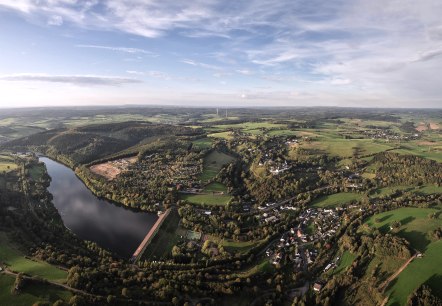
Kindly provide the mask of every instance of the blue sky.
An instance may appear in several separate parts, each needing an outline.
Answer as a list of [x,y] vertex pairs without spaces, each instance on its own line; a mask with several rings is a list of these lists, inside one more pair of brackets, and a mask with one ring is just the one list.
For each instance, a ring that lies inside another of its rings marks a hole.
[[0,107],[47,106],[57,105],[140,104],[157,104],[201,106],[318,106],[407,107],[442,107],[442,1],[438,0],[335,0],[331,1],[315,0],[196,0],[192,1],[152,0],[0,0]]

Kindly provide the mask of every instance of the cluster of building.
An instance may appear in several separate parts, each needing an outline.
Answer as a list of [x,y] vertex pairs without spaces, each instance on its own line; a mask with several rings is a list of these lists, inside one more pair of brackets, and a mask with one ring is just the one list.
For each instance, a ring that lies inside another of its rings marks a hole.
[[363,133],[366,136],[372,139],[376,139],[395,140],[407,140],[420,138],[418,133],[416,133],[410,136],[402,135],[395,133],[388,129],[373,129],[371,130],[364,130]]
[[318,254],[317,249],[310,249],[304,248],[304,242],[300,237],[300,232],[299,228],[291,228],[288,232],[284,233],[280,238],[278,242],[271,246],[266,250],[266,254],[272,264],[277,265],[281,264],[282,259],[283,260],[294,263],[295,267],[299,270],[306,269],[307,265],[313,263],[316,258]]
[[272,203],[268,203],[262,206],[258,206],[258,211],[261,213],[256,215],[256,217],[262,222],[267,224],[274,223],[275,223],[280,220],[280,212],[286,210],[291,210],[295,211],[300,209],[290,204],[284,205],[279,205],[278,203],[274,202]]
[[306,244],[310,245],[315,242],[327,240],[335,235],[340,225],[340,216],[344,208],[308,208],[299,215],[299,224],[282,235],[279,241],[266,250],[266,254],[271,262],[276,265],[280,264],[282,260],[293,262],[298,269],[305,267],[309,264],[314,262],[318,254],[317,250],[304,248]]
[[[311,242],[322,241],[333,237],[336,233],[341,224],[341,220],[340,216],[344,208],[340,207],[335,208],[309,208],[304,211],[299,217],[300,223],[298,227],[298,237],[304,242]],[[306,233],[306,230],[309,226],[311,229],[310,233]]]

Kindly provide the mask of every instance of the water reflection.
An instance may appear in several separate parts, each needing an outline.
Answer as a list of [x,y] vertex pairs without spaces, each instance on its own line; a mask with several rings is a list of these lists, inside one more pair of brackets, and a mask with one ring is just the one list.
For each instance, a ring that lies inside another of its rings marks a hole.
[[40,160],[45,163],[52,180],[49,189],[54,198],[53,203],[58,210],[66,227],[73,231],[80,238],[93,241],[101,246],[110,250],[124,257],[130,257],[149,230],[158,218],[155,214],[135,212],[100,199],[93,195],[81,181],[76,176],[72,170],[65,166],[45,157],[41,157]]

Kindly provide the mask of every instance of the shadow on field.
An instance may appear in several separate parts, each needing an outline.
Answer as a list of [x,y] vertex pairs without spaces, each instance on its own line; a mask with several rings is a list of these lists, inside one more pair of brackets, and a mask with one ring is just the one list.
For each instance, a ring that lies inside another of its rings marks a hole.
[[401,225],[405,225],[411,222],[416,219],[416,218],[412,216],[409,216],[405,218],[401,220],[400,219]]

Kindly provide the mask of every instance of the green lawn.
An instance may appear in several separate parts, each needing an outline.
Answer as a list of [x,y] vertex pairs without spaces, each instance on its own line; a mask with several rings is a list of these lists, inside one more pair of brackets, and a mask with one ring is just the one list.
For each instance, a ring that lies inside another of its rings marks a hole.
[[371,226],[378,228],[383,232],[386,233],[391,230],[389,228],[393,221],[401,221],[401,227],[399,228],[398,235],[408,240],[413,248],[415,248],[423,252],[431,242],[432,237],[429,237],[428,232],[442,226],[442,218],[440,214],[437,219],[430,219],[429,215],[440,211],[436,209],[424,208],[419,208],[405,207],[407,208],[402,208],[377,214],[369,218],[365,223]]
[[387,293],[390,297],[389,301],[387,305],[406,305],[407,298],[414,290],[424,283],[430,286],[438,296],[442,298],[442,289],[441,285],[442,273],[442,240],[430,244],[424,254],[424,258],[418,258],[408,265],[406,269],[399,275],[397,279],[393,281],[391,286],[387,291]]
[[31,260],[24,257],[24,255],[11,244],[4,233],[0,233],[0,261],[7,265],[11,270],[28,274],[32,276],[39,276],[46,279],[59,282],[64,282],[67,276],[67,272],[57,268],[47,263],[38,261]]
[[60,299],[68,302],[72,295],[69,291],[56,288],[50,285],[36,284],[31,283],[26,285],[25,286],[20,294],[11,295],[11,289],[15,281],[15,277],[3,274],[0,274],[0,305],[29,306],[39,301],[44,302],[51,303],[51,304]]
[[342,192],[340,193],[323,196],[314,200],[312,203],[313,206],[318,207],[334,207],[342,205],[347,204],[353,201],[357,201],[361,199],[362,195],[355,193],[346,192]]
[[203,205],[201,204],[210,205],[225,205],[230,201],[231,197],[232,196],[226,195],[222,195],[202,194],[194,195],[190,194],[181,195],[182,199],[189,202],[189,203],[198,204]]

